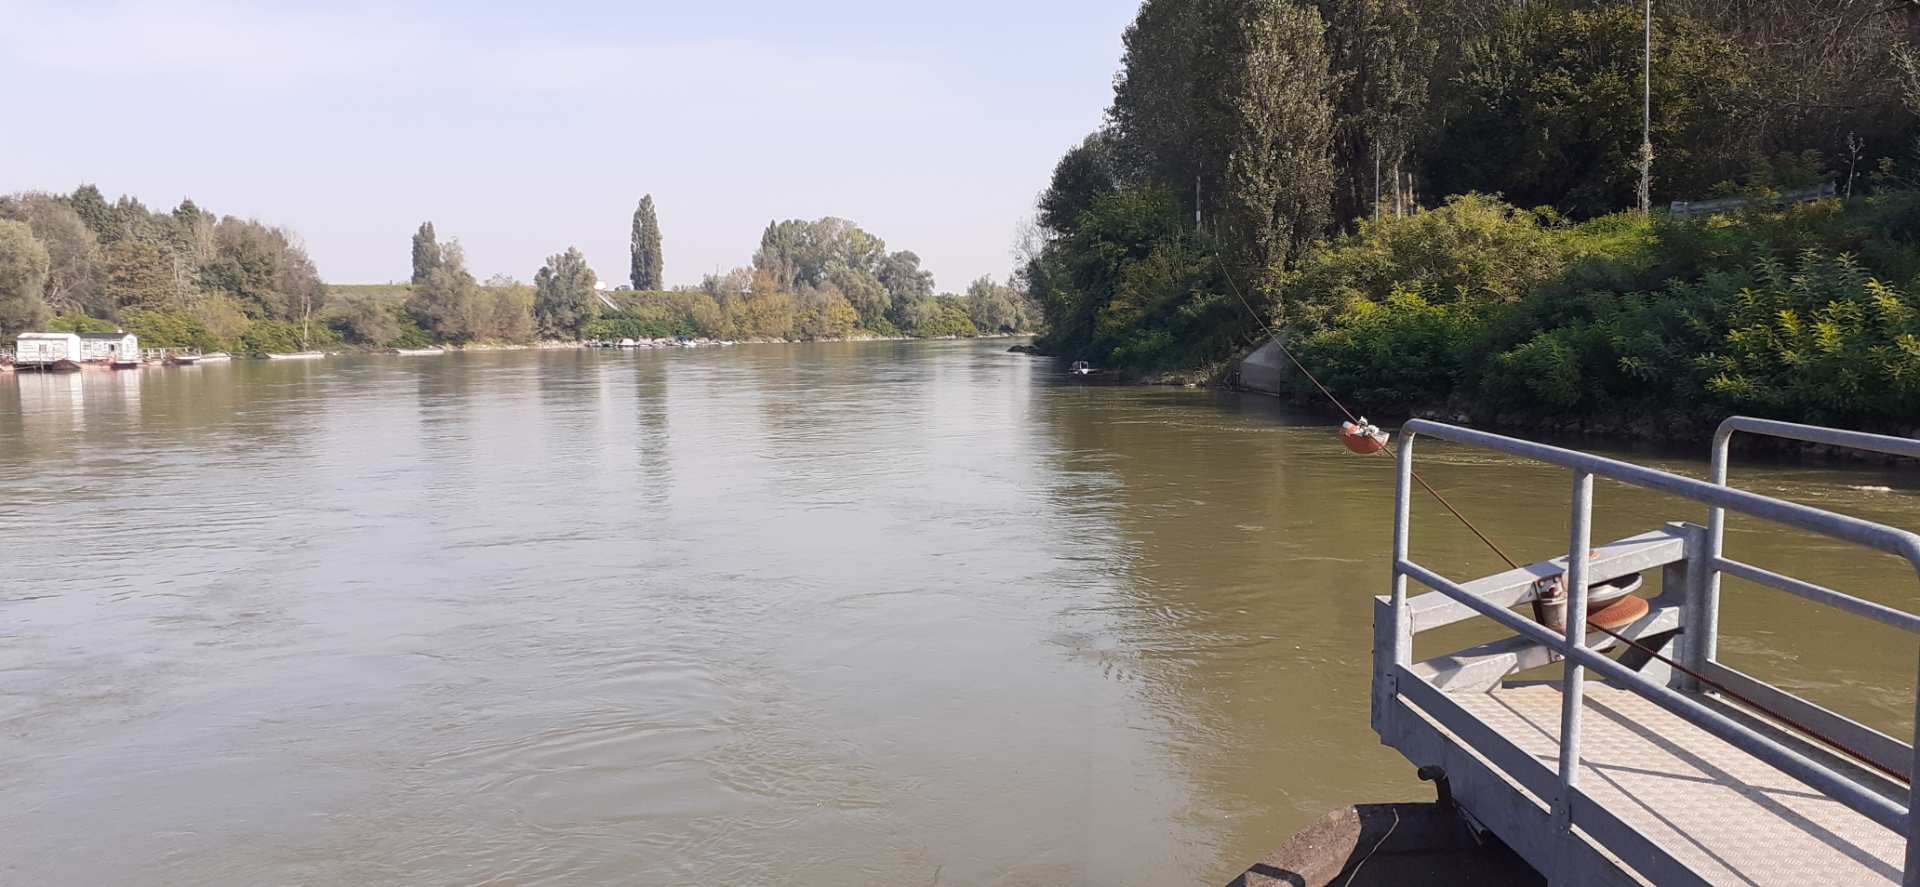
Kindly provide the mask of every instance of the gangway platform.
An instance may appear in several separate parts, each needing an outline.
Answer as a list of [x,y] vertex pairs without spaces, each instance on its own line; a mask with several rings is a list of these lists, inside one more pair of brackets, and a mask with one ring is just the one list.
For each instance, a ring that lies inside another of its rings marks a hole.
[[[1717,661],[1720,576],[1738,576],[1917,635],[1919,616],[1723,556],[1725,513],[1736,512],[1904,559],[1920,576],[1920,535],[1727,486],[1727,443],[1734,433],[1752,433],[1920,458],[1920,441],[1738,417],[1716,434],[1711,483],[1580,452],[1425,420],[1408,422],[1400,442],[1391,594],[1376,599],[1372,720],[1382,740],[1429,773],[1444,773],[1453,800],[1473,827],[1496,836],[1553,884],[1920,884],[1920,822],[1913,813],[1914,747]],[[1422,437],[1481,447],[1568,468],[1572,475],[1568,555],[1461,583],[1408,558],[1414,455]],[[1597,547],[1590,539],[1595,476],[1667,493],[1707,506],[1707,524],[1676,523]],[[1587,613],[1588,588],[1657,568],[1663,589],[1642,618],[1610,635],[1589,632],[1584,618],[1543,619],[1537,605],[1560,599],[1567,614]],[[1415,662],[1412,639],[1423,632],[1473,619],[1488,619],[1514,632],[1501,640]],[[1558,679],[1518,680],[1518,674],[1547,667]],[[1907,663],[1920,662],[1912,646],[1897,651]],[[1887,689],[1915,703],[1909,686]],[[1410,583],[1431,591],[1409,596]]]

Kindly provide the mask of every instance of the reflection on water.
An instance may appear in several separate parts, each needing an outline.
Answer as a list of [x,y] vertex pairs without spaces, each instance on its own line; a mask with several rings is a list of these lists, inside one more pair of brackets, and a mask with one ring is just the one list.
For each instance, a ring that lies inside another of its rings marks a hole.
[[[1366,728],[1370,596],[1385,589],[1391,470],[1386,461],[1345,456],[1322,422],[1287,416],[1269,401],[1203,392],[1080,386],[994,343],[867,344],[636,353],[558,352],[254,362],[163,371],[0,377],[0,537],[7,545],[0,702],[1,880],[10,883],[516,883],[1221,882],[1305,822],[1341,803],[1423,797],[1424,787]],[[1912,644],[1876,628],[1729,582],[1725,658],[1890,729],[1909,729]],[[1558,471],[1430,444],[1423,473],[1515,553],[1544,558],[1563,546],[1567,481]],[[1729,553],[1909,608],[1915,583],[1895,562],[1735,523]],[[1911,527],[1916,499],[1910,476],[1743,466],[1735,477],[1751,487]],[[1462,578],[1499,565],[1433,505],[1416,505],[1415,556]],[[1685,504],[1602,483],[1596,530],[1609,539],[1700,514]]]

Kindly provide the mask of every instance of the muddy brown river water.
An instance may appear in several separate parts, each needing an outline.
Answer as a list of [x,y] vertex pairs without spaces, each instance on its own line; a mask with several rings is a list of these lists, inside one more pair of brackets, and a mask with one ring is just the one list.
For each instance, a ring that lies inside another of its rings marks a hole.
[[[1049,362],[1007,353],[1003,341],[364,357],[0,379],[0,883],[15,884],[1218,884],[1335,805],[1430,796],[1367,726],[1370,595],[1385,593],[1392,490],[1388,460],[1345,455],[1324,419],[1287,413],[1270,400],[1215,392],[1074,385]],[[1911,730],[1914,644],[1890,630],[1728,580],[1722,658],[1899,734]],[[1565,550],[1566,474],[1543,466],[1427,443],[1422,472],[1509,549],[1531,559]],[[1735,521],[1728,554],[1910,609],[1920,586],[1896,561]],[[1748,488],[1920,529],[1915,478],[1886,470],[1741,464],[1734,479]],[[1597,540],[1704,517],[1695,506],[1601,481],[1596,495]],[[1415,556],[1464,579],[1501,566],[1429,501],[1416,504]],[[1705,442],[1695,452],[1633,457],[1703,477]]]

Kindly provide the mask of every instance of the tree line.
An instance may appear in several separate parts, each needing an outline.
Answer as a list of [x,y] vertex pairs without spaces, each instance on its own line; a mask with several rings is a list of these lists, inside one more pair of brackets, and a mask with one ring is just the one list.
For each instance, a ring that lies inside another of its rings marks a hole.
[[[1853,225],[1819,222],[1808,213],[1884,220],[1920,180],[1915,106],[1920,4],[1857,0],[1664,0],[1654,6],[1650,60],[1643,56],[1643,4],[1610,0],[1146,0],[1124,36],[1125,53],[1104,126],[1064,153],[1042,195],[1018,279],[1042,307],[1050,351],[1144,372],[1219,365],[1274,329],[1295,337],[1333,336],[1390,371],[1443,384],[1399,405],[1496,390],[1484,373],[1519,372],[1554,354],[1591,380],[1608,358],[1593,336],[1491,369],[1477,362],[1467,384],[1431,366],[1448,325],[1406,326],[1399,351],[1381,352],[1353,334],[1439,307],[1474,329],[1501,331],[1475,347],[1517,348],[1550,327],[1546,305],[1575,312],[1580,294],[1600,291],[1622,300],[1723,273],[1691,334],[1652,321],[1635,335],[1658,338],[1686,363],[1725,353],[1744,285],[1771,287],[1764,268],[1799,266],[1801,248],[1862,249],[1869,238]],[[1738,195],[1764,196],[1831,182],[1852,207],[1747,213],[1704,222],[1639,216],[1641,175],[1651,161],[1647,203]],[[1882,235],[1878,252],[1852,267],[1869,277],[1906,282],[1916,271]],[[1728,226],[1740,228],[1746,266],[1689,251]],[[1901,352],[1898,324],[1867,334],[1891,373]],[[1568,409],[1568,390],[1626,398],[1626,382],[1609,388],[1570,383],[1554,396]],[[1889,286],[1860,304],[1908,304],[1913,286]],[[1550,254],[1562,274],[1529,273]],[[1715,373],[1685,383],[1704,393]],[[1383,268],[1396,268],[1403,280],[1379,281]],[[1652,100],[1643,135],[1643,88]],[[1624,260],[1593,274],[1601,257]]]
[[699,285],[665,289],[661,228],[652,195],[643,196],[632,218],[629,288],[603,294],[583,254],[572,246],[549,257],[528,283],[504,274],[477,281],[458,239],[442,241],[431,220],[420,225],[411,239],[411,275],[406,286],[327,287],[295,234],[257,221],[215,216],[187,199],[169,213],[149,210],[133,196],[109,202],[94,185],[83,185],[70,194],[21,193],[0,198],[0,335],[35,329],[135,332],[150,346],[209,350],[290,351],[333,346],[389,347],[670,336],[726,338],[807,339],[881,335],[954,336],[1034,328],[1038,312],[1020,291],[984,277],[963,295],[935,295],[933,280],[912,251],[887,252],[884,241],[839,218],[771,223],[748,267],[706,277]]
[[83,185],[66,195],[31,192],[0,197],[0,331],[10,335],[26,329],[112,330],[115,322],[177,344],[245,347],[254,350],[298,350],[311,340],[329,335],[320,319],[328,307],[328,291],[298,238],[289,231],[256,220],[216,215],[185,199],[171,211],[150,210],[136,198],[123,196],[110,203],[94,185]]
[[583,329],[589,337],[606,339],[681,336],[726,339],[833,339],[866,336],[956,337],[1034,329],[1039,312],[1014,285],[982,276],[962,294],[937,294],[934,279],[912,250],[889,251],[885,241],[844,218],[769,222],[749,265],[703,277],[700,285],[662,289],[661,235],[655,207],[649,194],[635,211],[632,241],[632,291],[610,294],[617,306]]
[[423,222],[412,237],[412,275],[401,299],[358,291],[342,297],[336,325],[347,341],[368,346],[396,346],[482,342],[523,343],[539,339],[576,340],[597,314],[596,277],[576,247],[549,257],[528,285],[509,275],[494,275],[482,284],[467,267],[465,252],[457,239],[442,243],[432,222]]

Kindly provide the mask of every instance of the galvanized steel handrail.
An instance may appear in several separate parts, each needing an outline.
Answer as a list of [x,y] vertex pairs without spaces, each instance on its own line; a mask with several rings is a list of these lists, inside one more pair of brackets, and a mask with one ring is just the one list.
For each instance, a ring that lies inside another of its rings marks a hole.
[[[1716,430],[1712,443],[1710,480],[1714,485],[1727,486],[1731,440],[1735,433],[1746,433],[1885,454],[1920,458],[1920,440],[1744,416],[1733,416],[1723,421]],[[1725,508],[1710,504],[1705,542],[1706,558],[1714,566],[1705,579],[1695,623],[1702,628],[1701,635],[1690,648],[1688,664],[1696,669],[1716,659],[1720,577],[1722,570],[1799,595],[1803,589],[1785,587],[1739,569],[1751,566],[1723,559],[1725,520]],[[1859,612],[1854,607],[1829,598],[1814,597],[1810,599]],[[1853,604],[1870,608],[1880,606],[1843,595]],[[1883,623],[1888,621],[1866,613],[1860,613]],[[1890,622],[1903,629],[1908,626]]]
[[1723,421],[1716,430],[1713,443],[1713,477],[1715,483],[1725,484],[1729,444],[1734,433],[1747,433],[1866,451],[1920,458],[1920,440],[1907,438],[1735,415]]
[[1729,508],[1770,521],[1849,541],[1906,559],[1920,574],[1920,534],[1809,506],[1752,493],[1586,453],[1417,418],[1403,425],[1403,449],[1419,434],[1459,443],[1480,446],[1691,499],[1719,509]]
[[[1560,652],[1571,663],[1594,670],[1634,690],[1670,712],[1745,750],[1891,830],[1905,831],[1910,810],[1862,787],[1857,782],[1682,694],[1651,681],[1639,673],[1583,645],[1571,645],[1564,637],[1524,617],[1478,598],[1458,584],[1418,564],[1405,560],[1397,562],[1395,568],[1430,588],[1455,599],[1530,640]],[[1568,761],[1569,749],[1577,749],[1578,729],[1568,730],[1567,719],[1579,708],[1572,693],[1564,695],[1562,736],[1576,736],[1576,742],[1562,744],[1562,767],[1577,766],[1577,761]]]
[[1743,562],[1720,556],[1710,561],[1713,571],[1727,573],[1820,603],[1914,634],[1920,634],[1920,617],[1906,612]]
[[[1562,796],[1552,800],[1554,822],[1563,829],[1571,826],[1571,801],[1578,784],[1581,704],[1584,668],[1592,668],[1686,720],[1743,749],[1880,824],[1908,836],[1910,861],[1915,853],[1914,831],[1920,822],[1909,805],[1903,806],[1684,695],[1654,681],[1586,647],[1583,618],[1568,618],[1564,636],[1472,594],[1458,584],[1410,560],[1408,546],[1414,441],[1421,435],[1491,449],[1571,469],[1574,473],[1567,576],[1569,614],[1585,613],[1586,557],[1590,544],[1592,477],[1598,476],[1702,502],[1719,514],[1728,508],[1784,525],[1811,531],[1903,557],[1920,575],[1920,535],[1864,520],[1590,454],[1417,418],[1405,424],[1398,455],[1392,598],[1394,619],[1406,619],[1406,579],[1412,578],[1565,657],[1559,775]],[[1920,618],[1742,563],[1719,559],[1717,547],[1701,563],[1709,577],[1724,569],[1833,606],[1909,630],[1920,630]],[[1393,654],[1396,665],[1406,665],[1412,652],[1396,639]],[[1909,865],[1908,883],[1916,874]]]

